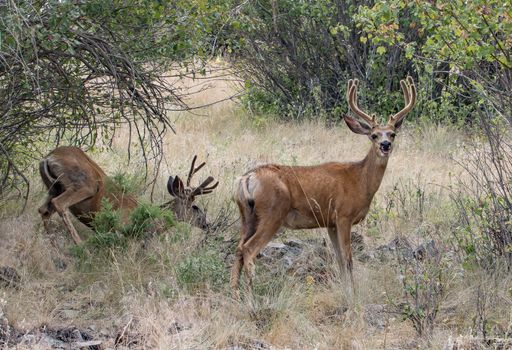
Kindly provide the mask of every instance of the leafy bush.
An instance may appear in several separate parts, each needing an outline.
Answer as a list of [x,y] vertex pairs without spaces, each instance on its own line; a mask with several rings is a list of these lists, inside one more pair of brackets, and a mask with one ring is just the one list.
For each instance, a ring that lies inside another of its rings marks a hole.
[[187,257],[176,265],[175,269],[177,280],[181,287],[190,290],[200,290],[207,286],[215,290],[219,290],[222,286],[226,284],[228,280],[228,274],[227,269],[224,263],[220,258],[218,252],[214,250],[203,250]]
[[154,205],[146,203],[142,203],[130,213],[129,224],[122,228],[123,235],[134,237],[141,237],[147,234],[159,232],[157,231],[174,226],[174,219],[171,211],[163,209]]
[[114,186],[115,186],[118,191],[122,193],[136,193],[140,192],[140,191],[143,186],[144,182],[144,178],[133,174],[128,174],[123,172],[119,172],[108,178],[109,182]]
[[93,229],[96,233],[103,234],[114,232],[119,230],[121,226],[121,218],[119,210],[114,210],[112,204],[107,199],[103,199],[101,205],[101,210],[96,213],[92,221],[92,225]]
[[446,276],[450,271],[446,266],[442,252],[434,246],[433,240],[430,248],[425,246],[420,249],[413,251],[409,249],[397,249],[398,272],[403,293],[403,297],[398,301],[394,300],[390,300],[391,305],[394,307],[404,320],[409,320],[419,335],[429,335],[432,331],[434,326],[434,322],[445,294],[447,277]]
[[460,190],[452,192],[452,198],[458,210],[457,225],[452,232],[456,245],[461,248],[458,252],[467,266],[474,263],[486,269],[495,269],[503,263],[508,269],[512,269],[512,141],[510,137],[510,126],[501,118],[493,118],[488,115],[482,114],[479,121],[483,135],[482,145],[478,147],[468,146],[467,155],[461,164],[469,176],[469,180],[460,180],[459,185]]
[[429,120],[471,123],[482,94],[476,90],[484,91],[486,96],[503,96],[510,100],[512,90],[508,77],[511,65],[510,59],[512,24],[505,2],[472,1],[470,5],[463,1],[407,2],[398,0],[349,2],[329,0],[302,1],[286,0],[264,0],[246,4],[237,19],[236,31],[240,45],[236,54],[241,68],[239,74],[244,80],[247,93],[243,101],[249,110],[262,114],[269,113],[290,119],[326,116],[338,120],[346,108],[345,96],[346,92],[345,82],[350,78],[359,78],[362,83],[360,105],[385,117],[404,106],[398,81],[410,73],[418,82],[418,102],[409,119],[422,115]]
[[107,200],[102,201],[102,208],[95,216],[92,222],[93,230],[96,232],[86,241],[86,246],[90,246],[96,249],[107,248],[123,248],[126,244],[126,240],[130,238],[143,238],[174,226],[174,219],[172,213],[152,204],[144,203],[141,204],[131,212],[127,224],[122,224],[120,211],[113,209],[112,204]]

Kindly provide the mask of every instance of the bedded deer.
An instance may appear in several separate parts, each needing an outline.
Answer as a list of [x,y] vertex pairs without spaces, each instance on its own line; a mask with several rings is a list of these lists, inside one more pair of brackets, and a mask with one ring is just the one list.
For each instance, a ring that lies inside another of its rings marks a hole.
[[[49,194],[45,202],[38,210],[41,215],[45,229],[49,232],[49,221],[52,214],[56,212],[61,216],[66,227],[76,244],[82,243],[80,238],[70,219],[69,212],[85,225],[90,226],[95,215],[101,208],[102,200],[107,199],[112,205],[114,210],[120,210],[122,218],[126,220],[130,213],[138,204],[137,200],[131,195],[125,193],[109,179],[105,173],[87,154],[77,147],[63,146],[55,149],[42,159],[39,165],[40,174]],[[209,226],[205,213],[194,204],[195,196],[211,193],[217,186],[218,182],[209,186],[215,179],[210,176],[197,187],[191,187],[190,183],[194,174],[204,166],[204,162],[195,168],[195,162],[198,156],[194,156],[185,186],[178,176],[174,177],[170,176],[167,185],[168,193],[175,198],[160,207],[172,210],[178,220],[188,222],[195,226],[205,229]]]
[[416,99],[416,89],[412,78],[408,77],[400,82],[405,101],[405,107],[395,115],[390,116],[386,124],[378,124],[374,117],[364,112],[358,107],[357,100],[358,80],[348,80],[347,98],[350,108],[361,120],[345,115],[344,119],[351,132],[368,136],[372,144],[365,158],[361,161],[341,163],[331,162],[313,166],[290,166],[271,164],[263,165],[250,170],[239,179],[235,187],[235,200],[239,208],[242,223],[240,240],[235,253],[235,260],[231,272],[231,287],[235,298],[239,298],[239,281],[242,267],[246,275],[248,292],[251,293],[254,274],[254,259],[281,227],[293,229],[308,229],[326,227],[335,251],[338,264],[344,276],[350,275],[350,281],[353,287],[351,240],[351,226],[363,220],[369,209],[372,200],[381,183],[391,153],[396,132],[400,127],[406,115],[414,106]]

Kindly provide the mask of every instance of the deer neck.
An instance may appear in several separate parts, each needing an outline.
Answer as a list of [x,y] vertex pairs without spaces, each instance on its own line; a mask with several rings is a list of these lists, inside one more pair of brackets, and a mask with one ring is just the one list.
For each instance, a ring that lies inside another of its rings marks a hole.
[[372,145],[366,157],[362,162],[361,178],[365,180],[366,193],[370,200],[371,200],[378,189],[382,181],[387,165],[388,161],[388,157],[382,157],[376,152],[378,152],[373,145]]

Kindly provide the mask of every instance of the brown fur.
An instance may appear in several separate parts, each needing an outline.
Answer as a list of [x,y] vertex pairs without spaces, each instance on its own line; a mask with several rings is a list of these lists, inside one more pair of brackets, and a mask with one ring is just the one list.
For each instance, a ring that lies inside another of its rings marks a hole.
[[363,220],[369,209],[372,200],[380,185],[385,172],[396,130],[415,101],[416,93],[412,80],[409,76],[406,83],[401,82],[407,107],[398,113],[396,118],[391,117],[387,125],[377,125],[372,118],[357,107],[356,91],[357,82],[349,81],[349,105],[365,122],[346,116],[345,120],[352,132],[368,135],[372,142],[372,146],[363,161],[348,163],[331,162],[313,166],[290,166],[271,164],[260,166],[250,171],[239,179],[235,195],[235,200],[239,208],[242,222],[240,240],[236,251],[234,264],[231,271],[231,286],[235,297],[238,297],[238,288],[241,269],[244,268],[248,281],[247,285],[250,289],[254,272],[254,259],[281,227],[293,229],[308,229],[326,227],[342,272],[348,271],[353,286],[351,240],[351,226]]
[[[46,231],[49,232],[49,220],[52,214],[56,211],[62,218],[66,227],[72,236],[76,244],[82,242],[68,215],[68,210],[81,222],[89,226],[96,213],[101,209],[102,201],[105,197],[112,205],[114,210],[120,210],[122,219],[126,221],[130,213],[139,204],[132,195],[124,193],[109,179],[105,173],[87,154],[77,147],[63,146],[55,149],[39,163],[39,171],[44,184],[48,188],[49,194],[45,202],[39,209]],[[172,209],[178,220],[186,221],[205,229],[208,225],[205,214],[198,207],[192,204],[196,195],[210,192],[204,191],[204,187],[192,188],[188,186],[192,175],[190,173],[186,188],[182,183],[179,191],[171,193],[176,198],[162,206]]]

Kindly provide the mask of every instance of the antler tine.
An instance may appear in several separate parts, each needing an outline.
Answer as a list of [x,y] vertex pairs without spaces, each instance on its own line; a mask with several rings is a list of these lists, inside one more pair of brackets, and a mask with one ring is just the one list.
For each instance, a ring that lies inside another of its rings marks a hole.
[[[195,188],[191,194],[191,196],[192,196],[209,193],[215,188],[217,187],[218,183],[218,182],[210,187],[207,187],[210,183],[214,181],[214,178],[211,176],[209,176],[206,180],[202,181],[204,182],[196,188]],[[210,192],[205,192],[205,191],[209,191]]]
[[190,182],[192,177],[194,173],[194,169],[196,158],[197,160],[197,155],[194,155],[189,172],[186,183],[187,183],[187,186],[190,186]]
[[400,83],[404,94],[405,104],[406,104],[404,108],[393,116],[390,117],[388,124],[395,124],[407,114],[411,110],[414,105],[416,101],[416,88],[413,80],[411,76],[407,76],[406,80],[401,80]]
[[[205,193],[210,193],[218,186],[219,182],[218,180],[215,184],[209,187],[206,187],[204,188],[202,193],[204,194]],[[207,191],[209,192],[206,192]]]
[[410,100],[409,89],[407,84],[405,80],[400,80],[400,85],[402,89],[404,97],[405,103],[405,105],[409,105],[408,104]]
[[358,106],[357,101],[357,95],[358,79],[351,79],[348,83],[348,91],[347,98],[350,108],[353,112],[364,120],[372,126],[376,126],[375,117],[372,117],[366,113],[361,110]]
[[196,168],[195,167],[195,163],[197,159],[197,155],[196,154],[193,158],[190,169],[188,177],[186,182],[186,186],[189,187],[192,179],[193,175],[203,167],[206,163],[204,162],[201,164]]
[[214,189],[218,186],[219,182],[217,181],[215,184],[209,187],[207,187],[203,188],[201,192],[197,194],[203,195],[204,194],[208,194],[212,192],[213,192]]

